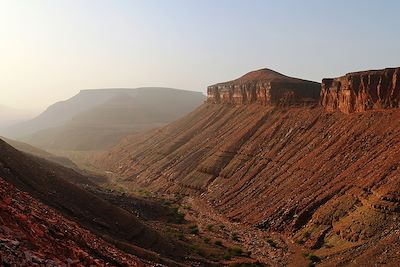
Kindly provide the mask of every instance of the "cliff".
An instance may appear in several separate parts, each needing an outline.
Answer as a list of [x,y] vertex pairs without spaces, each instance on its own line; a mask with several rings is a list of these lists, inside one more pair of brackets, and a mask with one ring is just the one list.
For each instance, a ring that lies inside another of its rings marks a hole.
[[[329,114],[320,107],[293,107],[286,109],[257,105],[220,105],[205,103],[195,111],[163,128],[126,139],[97,161],[97,165],[126,179],[119,182],[128,188],[139,188],[166,193],[188,194],[193,197],[200,196],[219,212],[233,221],[256,225],[266,230],[290,234],[292,239],[311,247],[324,249],[323,242],[335,245],[328,252],[330,266],[346,265],[346,260],[356,258],[360,266],[368,262],[377,262],[381,254],[369,255],[375,250],[394,248],[384,256],[391,255],[400,259],[397,253],[400,240],[390,241],[400,229],[400,182],[397,178],[400,174],[400,122],[400,109],[347,114],[340,112]],[[362,250],[354,250],[362,244]]]
[[381,70],[365,71],[346,74],[345,76],[332,79],[323,79],[321,92],[320,103],[326,111],[332,111],[339,110],[345,113],[359,112],[369,110],[373,110],[400,107],[400,68],[388,68]]
[[263,105],[277,105],[282,106],[312,103],[318,102],[320,87],[320,83],[309,81],[289,77],[269,69],[262,69],[248,73],[241,77],[235,80],[214,85],[208,87],[208,103],[219,104],[245,105],[255,103]]

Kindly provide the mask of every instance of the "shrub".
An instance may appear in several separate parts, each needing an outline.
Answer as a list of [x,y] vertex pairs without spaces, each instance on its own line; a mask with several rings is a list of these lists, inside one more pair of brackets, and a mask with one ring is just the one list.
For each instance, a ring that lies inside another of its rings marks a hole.
[[312,262],[315,263],[317,263],[321,261],[319,257],[313,254],[309,254],[307,258],[308,259]]
[[231,258],[231,255],[229,253],[225,253],[223,257],[223,259],[228,260],[232,259]]
[[199,233],[199,229],[198,229],[197,225],[190,225],[189,227],[191,235],[192,234],[198,234]]
[[243,252],[241,248],[235,247],[234,248],[230,248],[229,251],[232,255],[237,256],[241,256]]
[[197,228],[193,228],[195,229],[191,229],[190,232],[192,234],[198,235],[197,234],[199,233],[199,229]]
[[235,232],[231,234],[231,239],[235,241],[239,241],[239,237],[237,233]]
[[308,231],[305,231],[303,234],[303,239],[308,239],[311,235],[312,234]]
[[271,238],[267,238],[266,242],[271,246],[271,247],[276,248],[278,247],[276,242],[274,242]]
[[220,229],[224,230],[222,229],[225,229],[225,225],[224,224],[220,224],[219,228],[220,226]]
[[206,237],[205,239],[204,237],[204,242],[208,244],[209,243],[211,239]]
[[177,233],[176,236],[179,240],[184,240],[184,234],[182,233]]
[[319,263],[321,261],[319,257],[311,253],[302,253],[302,254],[306,259],[310,260],[312,264]]
[[182,213],[178,212],[177,215],[176,222],[179,224],[183,223],[185,221],[184,217],[186,216]]
[[213,229],[213,225],[212,224],[208,224],[207,226],[207,230],[210,231]]
[[220,240],[216,240],[215,243],[215,245],[220,246],[222,246],[222,241]]
[[196,245],[192,245],[191,248],[191,249],[199,255],[201,256],[205,256],[205,254],[204,250],[200,248],[200,247]]

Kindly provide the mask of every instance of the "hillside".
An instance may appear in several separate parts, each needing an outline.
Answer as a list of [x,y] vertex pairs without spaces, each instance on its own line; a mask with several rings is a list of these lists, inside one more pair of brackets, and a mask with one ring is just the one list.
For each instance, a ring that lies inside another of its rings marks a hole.
[[[58,102],[48,107],[45,111],[35,118],[18,124],[3,130],[2,134],[8,137],[20,140],[21,138],[26,142],[31,135],[39,131],[52,128],[61,127],[83,112],[88,111],[113,99],[127,94],[138,101],[147,106],[159,104],[157,108],[168,113],[169,108],[176,111],[180,117],[195,107],[204,100],[204,96],[200,93],[191,91],[187,91],[168,88],[158,88],[148,87],[150,88],[121,89],[117,88],[113,89],[103,89],[81,90],[78,94],[67,100]],[[160,105],[160,100],[153,97],[156,95],[163,95],[167,101],[163,105]],[[181,106],[168,106],[168,104],[175,104],[174,99],[187,102]],[[119,114],[124,117],[126,110],[113,110],[116,112],[121,112],[114,115],[117,119]],[[99,117],[96,116],[97,121],[101,122],[101,115],[104,113],[100,113]],[[91,113],[97,115],[94,109]],[[43,139],[47,138],[45,131]],[[114,123],[121,123],[118,120]],[[56,130],[51,129],[50,133]],[[103,127],[104,123],[100,123]],[[35,137],[41,140],[39,137]]]
[[[96,150],[103,150],[109,148],[119,142],[121,138],[131,134],[162,126],[178,118],[191,111],[206,99],[201,93],[165,88],[140,88],[130,90],[118,91],[108,90],[110,98],[103,102],[91,108],[76,114],[68,120],[62,125],[48,129],[41,130],[25,138],[26,142],[42,148],[54,150],[77,150],[81,151]],[[91,91],[103,91],[101,90],[90,90],[87,94],[96,94]]]
[[74,163],[69,159],[65,157],[56,156],[44,150],[35,147],[25,143],[14,140],[8,139],[0,136],[0,140],[1,139],[6,142],[10,145],[19,150],[25,153],[27,153],[37,157],[42,158],[47,160],[61,165],[65,167],[74,169],[78,169],[77,165]]
[[0,178],[0,216],[1,220],[0,233],[1,246],[0,247],[0,255],[2,266],[37,266],[40,264],[47,266],[65,266],[69,265],[78,266],[103,266],[107,265],[126,266],[150,266],[154,265],[143,261],[132,255],[122,252],[110,244],[86,230],[82,228],[77,224],[65,218],[62,214],[38,201]]
[[63,214],[67,220],[74,221],[107,241],[132,254],[159,262],[171,262],[162,257],[177,259],[183,256],[185,251],[180,244],[172,240],[167,240],[165,236],[138,219],[133,213],[113,205],[85,189],[85,187],[97,187],[91,177],[84,176],[72,170],[33,156],[22,153],[0,139],[0,177],[20,190],[24,191],[34,198]]
[[[393,105],[381,106],[369,111],[344,113],[337,109],[331,109],[327,112],[323,101],[321,106],[315,104],[319,99],[313,95],[313,85],[304,81],[301,91],[290,87],[274,87],[270,77],[260,80],[259,75],[252,74],[244,83],[234,81],[209,87],[208,101],[190,114],[160,129],[127,138],[97,161],[99,167],[123,177],[120,182],[133,190],[137,188],[146,188],[155,192],[181,194],[202,199],[231,221],[260,229],[268,233],[279,233],[282,238],[298,243],[299,247],[315,253],[322,260],[321,265],[339,265],[368,266],[376,264],[392,264],[400,260],[398,252],[400,228],[398,222],[400,218],[400,182],[398,178],[400,170],[400,109],[392,109]],[[394,91],[397,86],[395,82],[384,83],[385,78],[378,76],[377,82],[364,87],[365,95]],[[246,84],[265,84],[266,92],[261,99],[271,95],[291,96],[292,100],[281,106],[281,100],[258,102],[260,86],[246,86]],[[345,86],[349,95],[357,95],[359,87]],[[337,101],[345,103],[346,98],[338,97]],[[313,101],[303,95],[295,92],[307,93]],[[250,101],[236,101],[235,99],[253,99]],[[334,97],[337,92],[333,88],[330,92]]]

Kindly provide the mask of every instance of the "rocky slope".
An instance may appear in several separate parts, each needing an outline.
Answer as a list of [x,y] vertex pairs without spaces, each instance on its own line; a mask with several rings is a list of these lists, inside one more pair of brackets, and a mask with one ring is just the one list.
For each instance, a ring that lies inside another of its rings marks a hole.
[[136,215],[115,206],[78,185],[96,186],[91,178],[78,173],[72,170],[33,156],[22,153],[0,139],[0,177],[45,204],[59,211],[70,220],[74,221],[94,233],[127,252],[156,261],[170,262],[164,258],[178,259],[183,256],[185,249],[175,242],[166,238],[160,233],[139,220]]
[[122,252],[112,245],[79,226],[78,224],[67,219],[59,212],[41,203],[34,199],[26,193],[21,191],[1,178],[0,179],[0,265],[5,266],[152,266],[154,265],[143,261],[132,255]]
[[[400,260],[397,247],[399,243],[400,197],[400,136],[400,109],[395,109],[349,114],[338,112],[328,113],[321,107],[313,106],[282,108],[271,105],[239,105],[240,101],[227,105],[216,104],[215,97],[211,96],[208,102],[183,118],[160,129],[128,138],[97,161],[98,166],[124,177],[124,183],[132,188],[145,187],[155,191],[196,196],[203,198],[230,220],[258,227],[267,231],[276,231],[286,235],[306,247],[314,249],[323,259],[323,264],[332,265],[340,264],[359,265],[371,263],[389,264]],[[233,83],[233,88],[241,85]],[[250,82],[257,84],[257,80]]]
[[78,166],[68,158],[59,156],[56,156],[44,150],[35,147],[25,143],[14,140],[9,139],[2,137],[0,137],[3,141],[5,141],[10,145],[19,150],[25,153],[38,157],[42,158],[47,160],[61,165],[68,168],[74,169],[78,169]]
[[264,105],[279,105],[281,106],[317,102],[319,97],[320,85],[319,83],[289,77],[269,69],[263,69],[251,72],[235,80],[214,85],[208,87],[208,103],[223,104],[230,104],[237,105],[258,103]]
[[320,104],[328,111],[340,110],[345,113],[359,112],[369,110],[375,110],[387,108],[396,108],[400,107],[400,68],[388,68],[389,69],[357,72],[347,74],[344,76],[332,79],[323,79],[322,84],[321,97]]

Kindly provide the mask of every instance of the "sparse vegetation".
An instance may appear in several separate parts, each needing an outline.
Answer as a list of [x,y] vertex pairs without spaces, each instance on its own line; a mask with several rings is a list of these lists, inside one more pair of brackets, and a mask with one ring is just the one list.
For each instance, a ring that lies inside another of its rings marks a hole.
[[295,243],[302,245],[303,244],[310,238],[311,234],[311,232],[309,231],[305,231],[302,236],[303,237],[295,241]]
[[235,232],[231,234],[231,239],[235,241],[239,241],[239,238],[238,233]]
[[212,224],[208,224],[207,227],[207,228],[208,231],[212,231],[213,227],[213,225]]
[[220,246],[222,246],[223,245],[221,240],[216,240],[215,243],[215,245]]
[[205,239],[204,237],[204,242],[207,244],[209,244],[211,239],[207,237]]
[[229,253],[225,253],[223,257],[223,259],[228,260],[232,259],[231,258],[231,255]]
[[225,225],[223,224],[221,224],[219,225],[220,229],[224,230],[225,229]]
[[316,266],[314,265],[318,263],[322,260],[319,257],[314,254],[310,253],[302,253],[302,254],[306,259],[310,260],[310,262],[308,266]]
[[199,255],[204,257],[205,255],[205,251],[197,245],[192,245],[191,248],[193,251]]
[[307,239],[311,236],[311,232],[307,231],[306,230],[303,234],[303,238],[306,239]]
[[153,197],[153,193],[149,191],[142,189],[140,189],[137,191],[138,195],[139,195],[143,197],[149,198]]
[[180,232],[181,233],[176,233],[176,238],[180,240],[184,240],[184,234]]
[[241,256],[243,254],[243,250],[241,248],[235,247],[233,248],[229,248],[229,250],[228,250],[231,255],[236,256]]
[[272,238],[267,238],[266,241],[271,247],[276,248],[278,247],[276,242],[271,239]]
[[185,215],[182,213],[179,212],[175,215],[177,215],[176,222],[179,224],[184,223],[185,219],[184,220]]
[[196,225],[190,225],[189,227],[191,235],[192,234],[193,234],[197,235],[199,232],[198,226]]

